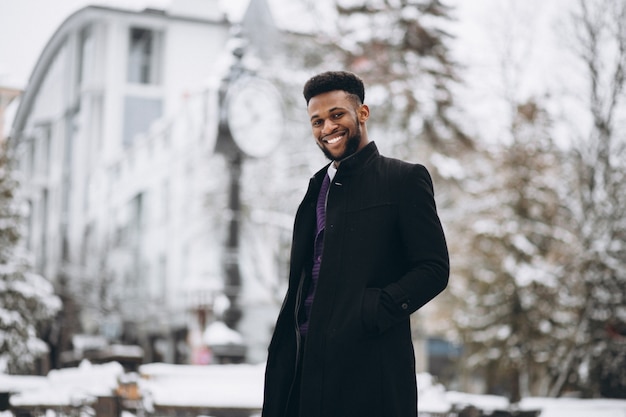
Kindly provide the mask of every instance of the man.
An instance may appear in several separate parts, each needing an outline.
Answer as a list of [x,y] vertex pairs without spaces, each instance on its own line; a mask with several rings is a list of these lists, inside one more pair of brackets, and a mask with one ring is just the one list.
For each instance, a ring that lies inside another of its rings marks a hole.
[[[268,350],[263,417],[417,417],[417,395],[414,354],[411,336],[409,316],[446,288],[449,274],[449,260],[444,234],[436,211],[430,175],[424,167],[381,156],[374,142],[369,141],[366,125],[370,112],[364,101],[364,88],[362,80],[350,72],[324,72],[305,83],[304,93],[313,134],[317,145],[332,162],[314,175],[295,217],[288,289]],[[324,178],[330,184],[325,192]]]

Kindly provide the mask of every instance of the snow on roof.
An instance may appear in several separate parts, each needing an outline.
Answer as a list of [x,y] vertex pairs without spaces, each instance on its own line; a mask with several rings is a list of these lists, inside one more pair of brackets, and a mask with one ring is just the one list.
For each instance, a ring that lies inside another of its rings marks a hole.
[[83,361],[78,368],[68,368],[50,371],[45,383],[33,389],[25,390],[11,397],[10,401],[13,406],[70,406],[80,402],[92,399],[97,396],[111,396],[118,385],[118,378],[124,374],[124,370],[121,364],[114,362],[98,365],[93,365],[87,361]]
[[102,348],[106,346],[108,342],[104,336],[98,335],[81,334],[77,334],[72,337],[72,345],[77,351],[82,352],[86,350],[93,349]]
[[148,396],[155,406],[213,407],[218,408],[245,408],[258,409],[262,408],[265,364],[255,365],[210,365],[206,366],[186,365],[175,365],[159,363],[141,365],[139,371],[142,377],[140,381],[140,387],[144,395]]
[[243,338],[241,334],[234,330],[229,328],[226,324],[221,321],[215,321],[207,326],[203,334],[203,341],[209,346],[218,346],[234,344],[243,344]]
[[445,395],[446,399],[451,403],[457,406],[473,406],[485,412],[490,412],[508,410],[510,405],[509,401],[506,397],[493,395],[482,395],[472,394],[454,391],[448,391]]
[[10,375],[4,374],[0,374],[0,393],[5,393],[9,392],[13,393],[17,393],[22,391],[36,389],[46,384],[47,379],[43,376]]
[[113,344],[105,348],[105,352],[110,355],[119,357],[140,358],[144,357],[144,352],[142,346],[132,345],[127,345]]

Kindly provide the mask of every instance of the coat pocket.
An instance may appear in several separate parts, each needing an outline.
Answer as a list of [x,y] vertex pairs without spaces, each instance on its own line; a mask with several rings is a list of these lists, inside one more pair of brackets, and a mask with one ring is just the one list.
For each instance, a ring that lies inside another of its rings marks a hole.
[[362,322],[365,334],[370,335],[374,335],[378,333],[377,319],[380,295],[381,290],[377,288],[366,288],[363,297],[361,311]]

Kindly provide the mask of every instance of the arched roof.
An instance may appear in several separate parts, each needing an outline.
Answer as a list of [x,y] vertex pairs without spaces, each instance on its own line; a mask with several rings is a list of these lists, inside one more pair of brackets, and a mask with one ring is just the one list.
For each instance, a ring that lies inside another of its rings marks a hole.
[[9,141],[19,141],[19,137],[25,126],[33,105],[50,67],[59,51],[71,35],[84,26],[87,22],[101,20],[104,16],[112,14],[121,15],[146,15],[158,17],[168,20],[177,20],[201,23],[220,24],[226,24],[226,20],[214,21],[192,17],[168,15],[164,10],[146,9],[141,11],[94,5],[90,5],[78,10],[65,19],[47,42],[40,55],[29,78],[28,83],[21,97],[9,134]]

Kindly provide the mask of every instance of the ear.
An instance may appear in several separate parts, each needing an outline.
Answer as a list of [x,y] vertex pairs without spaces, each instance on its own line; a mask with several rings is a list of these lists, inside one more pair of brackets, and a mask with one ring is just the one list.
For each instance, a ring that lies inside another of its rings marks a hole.
[[358,119],[360,123],[364,123],[369,117],[370,113],[368,105],[362,104],[357,111],[357,113]]

